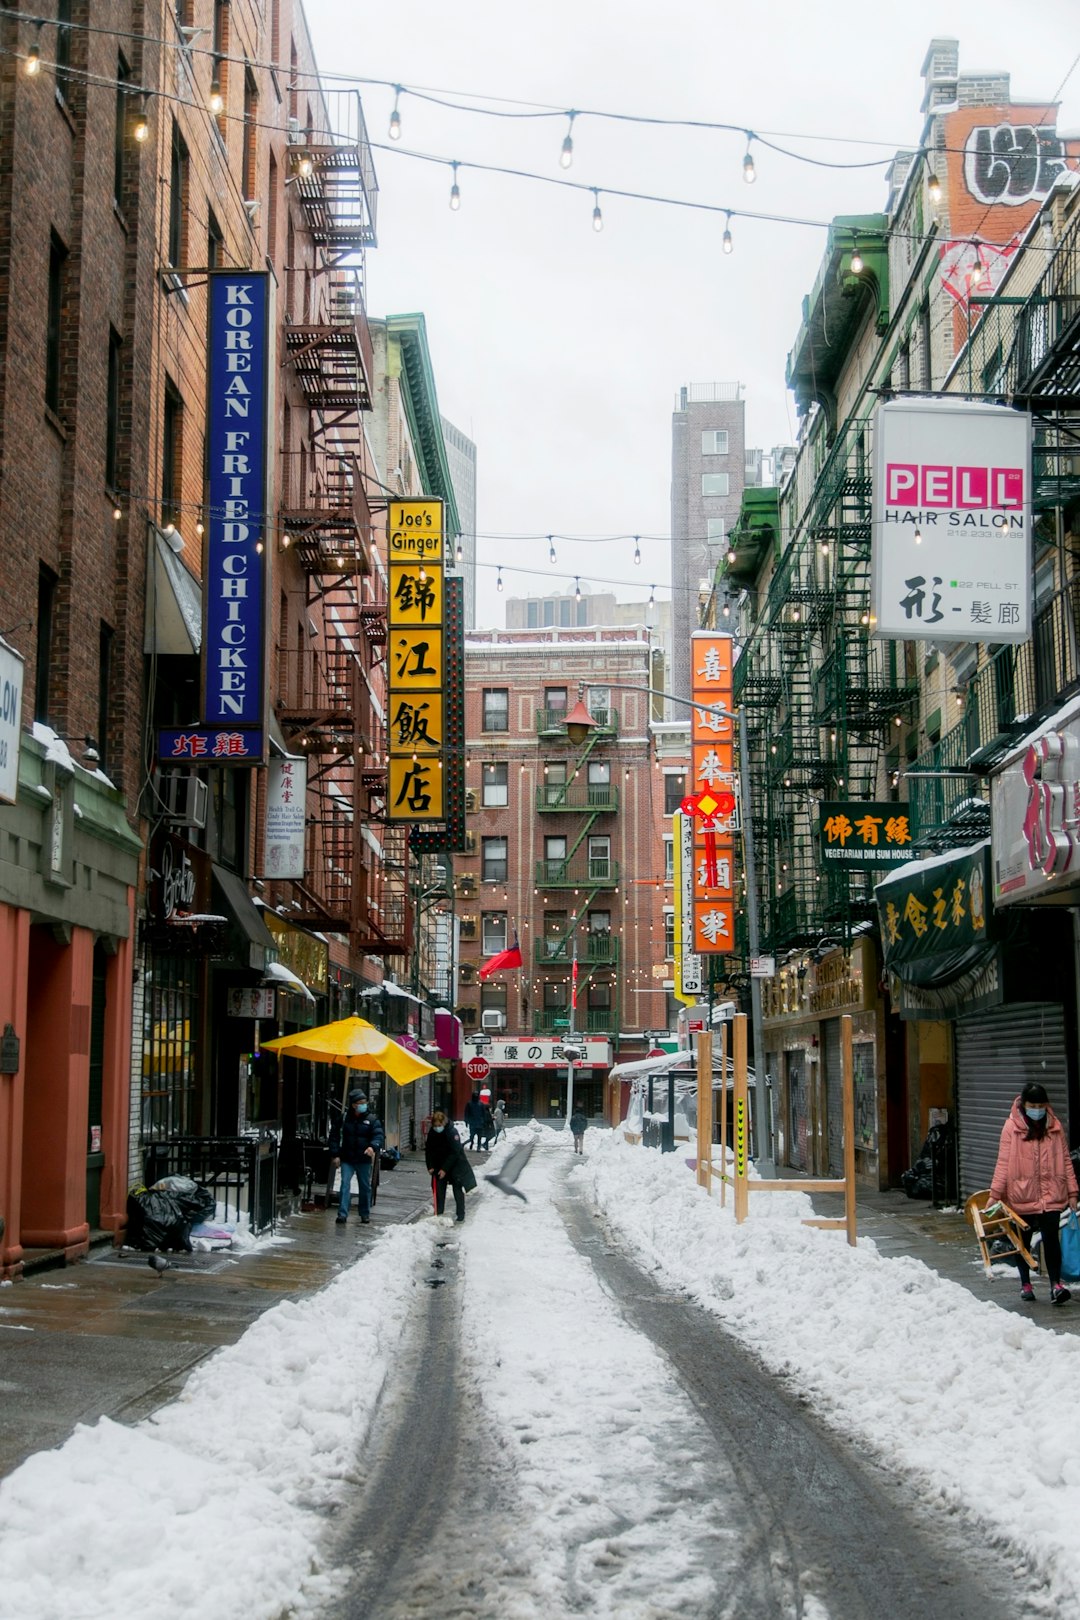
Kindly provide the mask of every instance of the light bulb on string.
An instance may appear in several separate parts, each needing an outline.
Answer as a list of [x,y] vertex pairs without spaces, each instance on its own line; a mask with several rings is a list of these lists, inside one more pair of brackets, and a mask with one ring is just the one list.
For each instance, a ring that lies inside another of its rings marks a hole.
[[581,598],[580,579],[575,575],[575,601],[580,604]]
[[119,522],[121,521],[123,515],[122,510],[117,504],[113,509],[113,515],[114,521]]
[[37,76],[40,72],[41,64],[39,39],[40,37],[41,23],[37,24],[38,33],[34,41],[28,49],[24,64],[24,72],[26,76],[31,77]]
[[599,199],[600,193],[598,188],[592,188],[594,197],[594,207],[592,215],[592,225],[594,232],[600,233],[603,229],[603,218]]
[[300,155],[297,161],[296,168],[296,172],[299,177],[306,179],[311,177],[314,169],[314,162],[310,154],[305,152]]
[[553,566],[556,562],[556,552],[553,540],[553,536],[549,535],[549,561]]
[[859,250],[857,239],[855,238],[850,263],[850,267],[851,273],[857,275],[861,274],[864,268],[864,261]]
[[463,562],[463,548],[460,536],[456,542],[455,555],[455,564],[460,567]]
[[731,214],[728,212],[725,217],[725,227],[722,238],[722,250],[724,254],[729,255],[733,252],[733,240],[730,225]]
[[742,173],[744,182],[748,184],[754,184],[757,178],[755,164],[751,149],[751,144],[753,137],[753,131],[746,130],[747,148],[742,163]]
[[402,86],[394,86],[394,103],[389,122],[388,135],[391,140],[401,140],[401,120],[399,108],[399,99],[402,92]]
[[141,144],[145,142],[149,133],[149,125],[147,113],[147,97],[144,93],[140,109],[134,121],[132,132],[133,138]]
[[459,165],[457,161],[452,161],[452,182],[449,199],[449,207],[451,211],[459,211],[461,204],[460,190],[457,178]]
[[208,106],[211,113],[215,117],[220,116],[224,109],[224,100],[218,79],[214,78],[211,82]]
[[935,208],[940,205],[942,198],[942,189],[940,181],[936,174],[931,171],[927,184],[927,192],[930,203]]
[[654,609],[656,605],[655,600],[655,587],[654,585],[650,587],[650,593],[647,605],[648,609]]
[[569,125],[562,146],[560,156],[560,166],[564,169],[569,169],[573,161],[573,128],[576,112],[572,110],[568,112]]
[[633,559],[635,566],[639,566],[641,562],[641,554],[639,537],[635,536],[635,547]]
[[501,569],[501,565],[497,569],[497,573],[496,588],[498,592],[503,592],[503,583]]

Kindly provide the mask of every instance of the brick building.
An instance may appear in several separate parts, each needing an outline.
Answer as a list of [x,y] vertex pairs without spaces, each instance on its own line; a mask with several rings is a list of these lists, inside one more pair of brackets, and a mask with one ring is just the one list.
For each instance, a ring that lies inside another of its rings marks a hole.
[[[556,1052],[573,1027],[586,1054],[575,1078],[575,1096],[597,1117],[609,1113],[606,1073],[615,1059],[645,1053],[645,1032],[675,1027],[670,1001],[672,865],[670,812],[682,797],[686,763],[668,746],[661,762],[655,745],[649,687],[654,652],[644,627],[549,629],[477,632],[466,641],[467,854],[456,863],[456,903],[461,943],[457,1011],[467,1032],[490,1036],[491,1082],[514,1116],[555,1117],[565,1102],[565,1069]],[[524,966],[479,981],[479,965],[511,943],[516,931]],[[581,690],[596,727],[579,745],[569,741],[566,720]],[[576,1012],[571,1008],[575,944],[578,967]],[[457,1103],[462,1105],[469,1086],[463,1081]]]

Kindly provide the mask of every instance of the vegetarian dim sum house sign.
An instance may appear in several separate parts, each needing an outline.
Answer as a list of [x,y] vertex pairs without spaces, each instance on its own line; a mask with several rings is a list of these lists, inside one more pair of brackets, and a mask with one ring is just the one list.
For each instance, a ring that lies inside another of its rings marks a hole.
[[920,397],[893,400],[880,405],[875,416],[872,528],[872,601],[876,636],[948,641],[1023,642],[1031,635],[1031,415],[1005,406]]

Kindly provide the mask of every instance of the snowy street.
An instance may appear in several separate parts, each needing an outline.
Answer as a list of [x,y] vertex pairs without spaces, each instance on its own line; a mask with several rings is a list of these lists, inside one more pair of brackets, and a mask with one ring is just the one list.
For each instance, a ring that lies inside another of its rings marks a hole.
[[[0,1485],[0,1617],[18,1620],[109,1620],[153,1598],[161,1619],[354,1615],[479,1617],[733,1615],[849,1620],[874,1615],[978,1617],[1059,1613],[1080,1591],[1074,1547],[1080,1496],[1080,1419],[1053,1395],[1075,1379],[1080,1347],[944,1281],[916,1260],[890,1259],[799,1223],[810,1201],[798,1193],[759,1198],[743,1228],[699,1189],[683,1158],[629,1147],[610,1133],[589,1131],[585,1161],[574,1162],[567,1137],[540,1129],[518,1202],[481,1183],[463,1227],[431,1219],[389,1230],[321,1295],[270,1309],[238,1342],[195,1370],[180,1399],[132,1429],[105,1419],[31,1459]],[[1031,1389],[1046,1417],[1023,1414]]]

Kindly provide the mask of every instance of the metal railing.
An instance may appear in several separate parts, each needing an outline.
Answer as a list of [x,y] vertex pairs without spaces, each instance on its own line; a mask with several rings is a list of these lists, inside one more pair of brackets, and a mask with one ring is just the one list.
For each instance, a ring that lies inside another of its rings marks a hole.
[[224,1219],[240,1221],[245,1215],[251,1232],[257,1233],[273,1229],[276,1209],[277,1170],[277,1144],[274,1139],[181,1137],[149,1144],[145,1150],[145,1179],[148,1186],[168,1175],[184,1175],[211,1189],[217,1203],[224,1206]]
[[[579,1006],[572,1018],[576,1034],[602,1034],[613,1030],[615,1023],[615,1008],[605,1009],[583,1008]],[[560,1008],[546,1008],[534,1009],[533,1019],[534,1033],[539,1034],[566,1035],[571,1026],[571,1008],[567,1005]]]
[[[536,709],[536,730],[539,735],[566,735],[566,723],[567,709],[545,707]],[[618,732],[619,724],[619,715],[616,709],[590,709],[589,713],[594,723],[597,733],[614,734]]]
[[536,810],[541,811],[614,811],[618,809],[618,789],[610,784],[553,784],[545,783],[536,789]]
[[618,886],[618,863],[612,859],[591,857],[584,861],[544,860],[536,863],[536,886],[554,888],[564,887],[571,888],[590,885],[608,888]]

